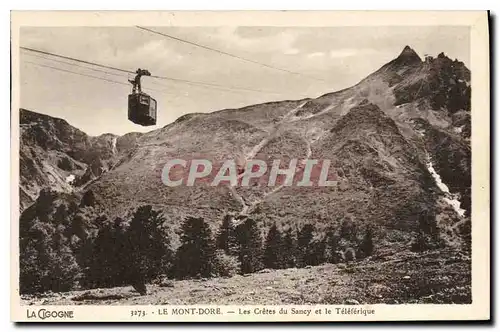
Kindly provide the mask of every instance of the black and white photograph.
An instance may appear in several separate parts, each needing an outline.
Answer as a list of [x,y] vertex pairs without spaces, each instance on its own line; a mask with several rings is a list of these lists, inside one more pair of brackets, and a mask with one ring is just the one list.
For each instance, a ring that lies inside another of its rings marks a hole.
[[[323,314],[323,320],[342,320],[340,307],[365,318],[381,304],[389,311],[402,305],[474,305],[489,298],[474,297],[473,285],[487,287],[489,276],[477,280],[473,266],[480,233],[488,240],[489,214],[489,189],[472,190],[477,176],[472,167],[481,152],[489,155],[489,141],[484,142],[480,132],[490,127],[478,128],[480,116],[489,117],[489,108],[476,109],[472,100],[487,99],[489,92],[475,86],[489,79],[475,61],[471,25],[440,24],[435,20],[427,25],[361,24],[312,26],[247,23],[233,20],[217,25],[134,24],[123,25],[19,26],[12,50],[16,60],[18,101],[12,111],[13,150],[18,174],[14,184],[17,238],[12,240],[18,253],[16,295],[24,319],[74,318],[68,311],[51,311],[53,306],[77,309],[82,306],[159,306],[169,309],[126,311],[124,318],[165,315],[188,314],[191,306],[206,306],[206,314],[244,317],[244,306],[262,306],[261,311],[250,310],[249,315],[298,315],[306,321],[318,306],[332,306],[331,318]],[[485,145],[486,151],[472,150],[477,143]],[[474,12],[487,23],[487,13]]]

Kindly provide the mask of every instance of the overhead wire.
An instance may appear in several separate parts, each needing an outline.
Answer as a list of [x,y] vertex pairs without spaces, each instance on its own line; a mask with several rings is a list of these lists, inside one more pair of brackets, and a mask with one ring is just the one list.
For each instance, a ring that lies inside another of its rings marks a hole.
[[304,74],[290,70],[274,66],[261,62],[257,61],[221,50],[216,49],[212,47],[204,45],[184,39],[165,33],[148,28],[140,26],[135,26],[139,29],[168,38],[174,40],[207,50],[244,61],[265,67],[271,69],[276,70],[290,74],[301,76],[310,79],[326,83],[327,80]]
[[41,59],[47,60],[63,64],[77,67],[87,69],[93,71],[115,76],[122,77],[128,77],[128,75],[114,72],[111,72],[90,67],[81,65],[75,62],[63,61],[59,59],[46,57],[38,54],[27,54],[27,55]]
[[[28,63],[37,66],[48,68],[59,71],[73,74],[91,78],[105,81],[111,83],[122,85],[129,86],[129,84],[122,82],[105,78],[91,75],[77,72],[66,69],[56,67],[45,64],[29,61],[25,61],[23,62]],[[171,94],[175,95],[175,94],[167,92],[163,90],[154,89],[152,88],[147,88],[150,90],[162,93]]]
[[[238,90],[252,92],[271,94],[277,95],[281,95],[282,93],[257,89],[237,87],[238,86],[229,86],[213,83],[204,83],[202,84],[206,87],[221,89]],[[168,80],[186,84],[191,85],[199,86],[200,84],[189,80],[174,78],[156,75],[151,75],[152,78]]]
[[[80,68],[87,69],[98,72],[106,74],[113,75],[120,77],[127,77],[127,75],[98,69],[86,66],[84,66],[74,62],[65,61],[55,58],[50,58],[42,55],[36,54],[26,54],[28,55],[40,59],[52,61],[66,65],[74,66]],[[230,92],[230,93],[243,94],[245,92],[230,89],[225,87],[221,85],[222,86],[214,86],[210,88],[212,89]],[[172,89],[172,87],[158,82],[153,81],[151,84]],[[197,88],[205,88],[207,87],[195,84],[191,85]],[[46,65],[40,64],[41,66],[50,68],[57,69]],[[155,91],[163,91],[161,90],[150,89],[148,86],[147,90],[148,89]],[[32,63],[34,62],[25,61],[32,64],[38,65],[38,63]],[[152,77],[157,79],[160,77],[154,76]],[[65,71],[69,72],[70,71],[64,70],[59,71]]]
[[[151,75],[152,78],[160,79],[192,85],[197,86],[202,86],[208,88],[221,88],[233,90],[237,90],[254,92],[279,95],[283,93],[271,91],[234,86],[228,86],[220,84],[205,82],[189,80],[164,76],[155,75]],[[41,54],[85,64],[107,69],[113,70],[129,74],[135,74],[135,71],[129,70],[124,69],[116,67],[93,62],[63,55],[54,53],[21,46],[20,49],[31,52]]]

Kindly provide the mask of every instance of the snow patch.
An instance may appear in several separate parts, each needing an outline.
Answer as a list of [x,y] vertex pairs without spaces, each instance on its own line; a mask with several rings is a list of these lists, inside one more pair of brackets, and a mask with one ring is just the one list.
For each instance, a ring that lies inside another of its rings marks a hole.
[[464,217],[465,210],[460,208],[461,203],[458,199],[456,194],[451,194],[447,185],[443,183],[439,174],[435,170],[431,161],[426,164],[428,169],[435,181],[440,190],[445,194],[444,201],[452,207],[456,211],[459,216]]
[[454,127],[453,130],[455,133],[462,133],[464,126],[459,126],[461,127]]
[[112,141],[112,150],[113,154],[116,154],[117,151],[116,146],[117,141],[117,137],[114,137]]
[[443,192],[448,193],[449,193],[449,189],[442,181],[440,176],[435,170],[433,167],[433,166],[432,162],[429,161],[427,165],[427,167],[429,171],[433,177],[437,185]]
[[65,180],[67,184],[68,183],[71,184],[75,179],[75,175],[73,174],[69,174],[71,175],[67,176]]
[[336,104],[332,104],[328,106],[316,113],[307,113],[301,116],[293,115],[290,118],[290,122],[305,120],[322,115],[328,112],[333,109],[338,105]]
[[457,198],[452,198],[444,197],[444,201],[450,205],[459,215],[459,216],[463,217],[465,212],[465,210],[460,208],[461,203],[460,202]]

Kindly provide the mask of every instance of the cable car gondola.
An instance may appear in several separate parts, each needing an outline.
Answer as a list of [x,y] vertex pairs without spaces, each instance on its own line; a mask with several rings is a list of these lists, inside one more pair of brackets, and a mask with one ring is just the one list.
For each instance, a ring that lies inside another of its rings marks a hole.
[[141,76],[151,76],[151,73],[147,70],[140,69],[137,69],[135,78],[129,81],[133,86],[132,93],[128,95],[128,119],[132,122],[144,126],[156,125],[157,117],[157,104],[156,100],[141,90]]

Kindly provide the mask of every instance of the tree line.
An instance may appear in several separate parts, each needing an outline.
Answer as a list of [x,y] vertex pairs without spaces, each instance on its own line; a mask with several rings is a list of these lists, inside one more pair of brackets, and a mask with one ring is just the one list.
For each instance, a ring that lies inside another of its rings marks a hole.
[[20,293],[33,293],[49,291],[67,291],[72,289],[110,287],[149,283],[159,278],[183,279],[204,278],[253,273],[265,268],[276,269],[311,266],[327,263],[336,263],[354,258],[344,257],[343,249],[350,245],[358,258],[370,256],[374,250],[373,237],[373,228],[369,226],[359,229],[353,222],[345,221],[336,229],[331,227],[319,233],[313,224],[305,224],[299,229],[285,228],[281,229],[274,223],[263,236],[257,222],[250,217],[238,218],[227,215],[214,235],[209,225],[203,218],[189,217],[184,220],[180,229],[180,244],[177,249],[173,250],[166,218],[149,205],[138,207],[128,221],[118,218],[111,221],[102,215],[89,222],[85,214],[77,213],[69,222],[69,217],[76,207],[61,205],[52,214],[47,211],[37,211],[35,218],[21,227],[20,250]]

